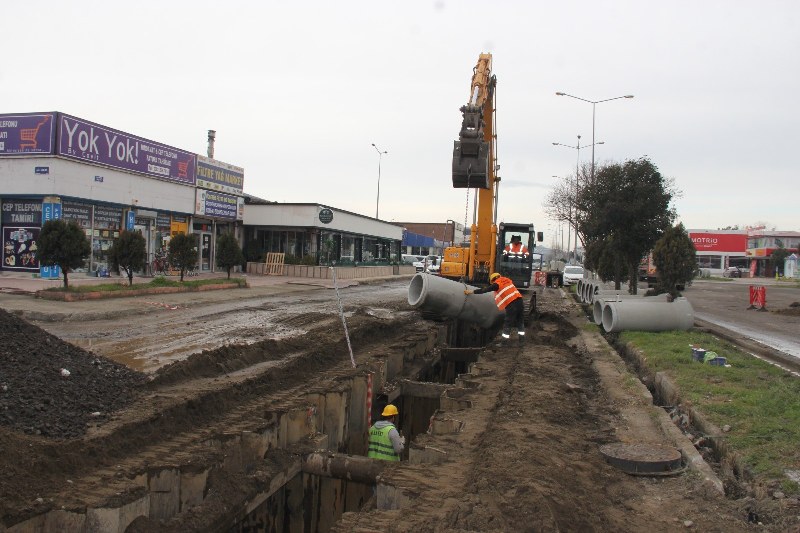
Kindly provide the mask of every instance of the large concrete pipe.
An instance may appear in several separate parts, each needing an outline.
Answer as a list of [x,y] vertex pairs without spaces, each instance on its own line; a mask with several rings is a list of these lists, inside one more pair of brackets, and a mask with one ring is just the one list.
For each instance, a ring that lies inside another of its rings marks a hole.
[[365,457],[328,452],[313,452],[302,457],[301,468],[303,472],[319,476],[349,480],[367,484],[375,484],[377,477],[389,462]]
[[[615,302],[625,300],[646,298],[641,294],[633,295],[619,291],[600,291],[595,295],[592,307],[594,324],[602,325],[602,314],[604,305],[608,302]],[[649,300],[666,302],[667,298],[667,294],[661,294],[661,295],[645,297]]]
[[652,298],[628,299],[615,302],[605,302],[602,314],[602,324],[605,331],[610,333],[628,330],[650,331],[687,330],[694,325],[694,315],[692,306],[686,298],[680,297],[671,302],[665,301],[652,301]]
[[464,288],[474,289],[475,287],[437,276],[418,272],[412,279],[408,291],[408,304],[422,311],[448,318],[455,318],[476,324],[485,328],[491,328],[503,319],[504,315],[496,306],[493,293],[464,295]]

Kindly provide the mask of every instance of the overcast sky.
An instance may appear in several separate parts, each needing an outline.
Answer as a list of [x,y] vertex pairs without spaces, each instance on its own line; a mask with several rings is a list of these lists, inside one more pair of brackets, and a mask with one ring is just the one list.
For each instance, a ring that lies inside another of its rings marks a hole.
[[[497,83],[497,135],[501,182],[499,220],[532,223],[550,233],[556,226],[545,216],[542,203],[557,177],[574,173],[579,151],[551,144],[592,144],[592,104],[554,94],[558,91],[595,101],[631,94],[635,97],[596,104],[596,164],[648,156],[683,194],[675,203],[680,219],[688,228],[714,228],[763,222],[782,230],[800,230],[800,188],[794,155],[800,147],[800,2],[794,1],[501,1],[407,0],[402,2],[366,1],[150,1],[130,2],[41,0],[3,3],[3,54],[0,63],[0,113],[60,111],[205,156],[207,129],[217,130],[215,158],[245,168],[244,192],[275,201],[319,203],[373,217],[376,213],[379,156],[372,143],[389,153],[381,157],[379,218],[391,221],[433,222],[465,219],[466,190],[452,188],[451,161],[473,70],[480,52],[491,52]],[[580,149],[580,162],[591,162],[591,148]]]

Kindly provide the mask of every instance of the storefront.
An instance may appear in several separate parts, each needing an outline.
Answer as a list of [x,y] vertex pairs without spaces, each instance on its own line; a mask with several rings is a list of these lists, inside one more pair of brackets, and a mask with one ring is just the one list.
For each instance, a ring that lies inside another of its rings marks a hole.
[[326,264],[336,260],[338,264],[382,264],[398,262],[400,255],[400,244],[402,240],[402,228],[393,224],[357,214],[318,204],[274,204],[247,195],[244,220],[245,234],[245,253],[248,261],[262,261],[267,253],[285,253],[287,263]]
[[746,270],[749,268],[749,261],[746,255],[747,237],[747,231],[731,230],[687,230],[697,252],[696,255],[698,267],[709,270],[711,274],[719,276],[727,268],[733,266]]
[[[790,254],[797,253],[800,246],[800,232],[792,231],[775,231],[757,230],[751,232],[747,242],[746,254],[750,263],[748,268],[752,276],[765,277],[771,277],[775,275],[775,267],[771,256],[776,250],[783,248]],[[779,274],[784,265],[779,265]]]
[[4,241],[1,270],[35,273],[41,269],[36,256],[38,233],[48,217],[73,221],[84,231],[90,243],[91,252],[80,271],[93,276],[108,269],[107,251],[123,229],[140,231],[145,239],[148,262],[167,248],[171,235],[196,233],[198,237],[198,259],[203,270],[214,270],[214,237],[229,231],[242,238],[237,222],[242,220],[244,204],[241,194],[244,176],[243,169],[62,113],[23,113],[0,115],[0,207],[2,214],[0,225]]

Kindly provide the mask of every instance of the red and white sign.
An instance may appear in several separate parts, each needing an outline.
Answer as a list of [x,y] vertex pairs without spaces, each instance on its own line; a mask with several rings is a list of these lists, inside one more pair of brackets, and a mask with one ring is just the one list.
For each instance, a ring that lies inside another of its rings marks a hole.
[[747,247],[747,234],[743,232],[742,234],[728,233],[696,232],[689,232],[689,236],[698,252],[712,251],[738,253],[744,254]]
[[762,309],[766,308],[766,286],[755,286],[751,285],[749,288],[749,302],[751,308]]

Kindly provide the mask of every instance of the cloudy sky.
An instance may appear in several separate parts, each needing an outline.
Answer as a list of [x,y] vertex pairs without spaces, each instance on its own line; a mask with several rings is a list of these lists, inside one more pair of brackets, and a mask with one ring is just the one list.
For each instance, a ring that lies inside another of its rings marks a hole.
[[[595,164],[648,156],[683,194],[675,203],[681,222],[693,229],[764,223],[785,230],[800,230],[800,175],[793,157],[800,146],[800,3],[793,1],[506,1],[436,0],[376,1],[150,1],[130,2],[41,0],[3,5],[4,54],[0,66],[0,112],[60,111],[189,151],[205,154],[207,129],[217,130],[215,158],[245,168],[245,192],[278,202],[314,202],[370,216],[375,216],[380,162],[379,217],[384,220],[430,222],[467,219],[465,190],[451,188],[452,145],[461,124],[460,106],[467,102],[472,70],[481,52],[491,52],[497,81],[498,162],[501,166],[500,221],[532,222],[548,233],[556,228],[543,212],[543,200],[558,178],[574,173],[577,160],[591,162],[591,148],[577,150],[551,144],[592,144],[592,104],[555,94],[558,90],[593,102],[630,94],[635,98],[596,103]],[[380,157],[371,143],[388,152]]]

